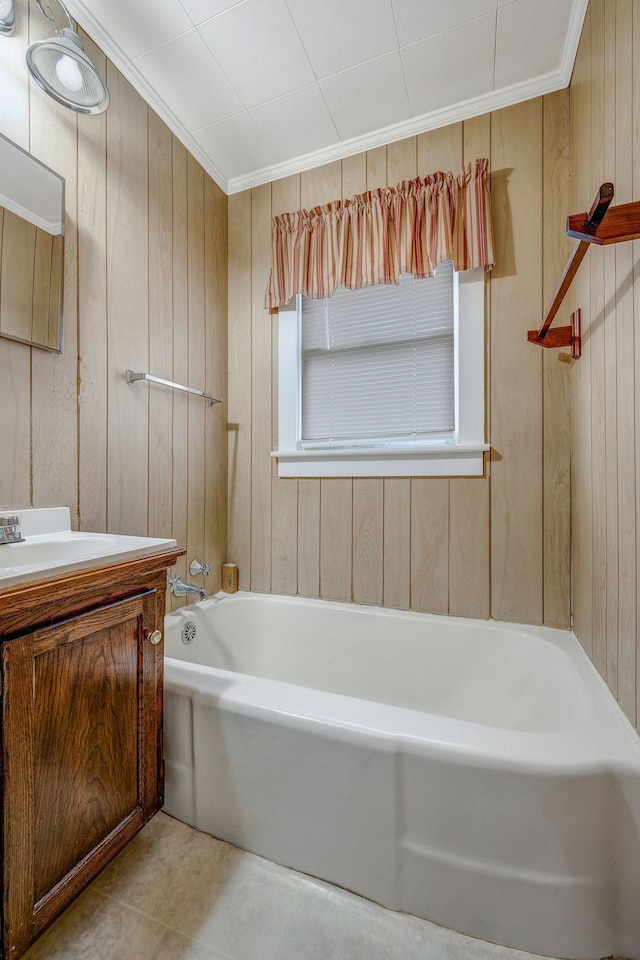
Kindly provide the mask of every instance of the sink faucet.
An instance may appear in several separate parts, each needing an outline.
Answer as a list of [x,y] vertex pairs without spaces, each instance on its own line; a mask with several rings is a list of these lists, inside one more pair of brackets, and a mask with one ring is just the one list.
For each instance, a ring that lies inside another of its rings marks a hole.
[[14,515],[9,516],[0,516],[0,544],[6,544],[20,542],[24,539],[21,534],[19,517]]
[[178,577],[175,577],[168,580],[169,587],[174,596],[180,596],[192,594],[194,595],[198,595],[201,600],[207,599],[206,591],[202,588],[196,585]]

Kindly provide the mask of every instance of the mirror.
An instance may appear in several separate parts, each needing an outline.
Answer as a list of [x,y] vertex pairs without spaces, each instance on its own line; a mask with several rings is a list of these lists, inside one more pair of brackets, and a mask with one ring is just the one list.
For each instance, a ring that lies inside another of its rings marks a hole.
[[48,350],[62,352],[63,342],[62,315],[63,283],[64,205],[64,179],[0,134],[0,336],[27,343]]

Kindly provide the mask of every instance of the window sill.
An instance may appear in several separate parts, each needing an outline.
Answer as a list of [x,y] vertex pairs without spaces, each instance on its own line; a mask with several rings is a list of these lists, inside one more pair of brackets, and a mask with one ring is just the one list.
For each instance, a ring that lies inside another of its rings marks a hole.
[[419,448],[412,447],[396,448],[391,452],[386,448],[370,448],[358,451],[353,449],[309,450],[280,450],[271,452],[271,457],[278,459],[278,476],[282,478],[292,477],[387,477],[482,476],[484,471],[483,453],[490,450],[490,444],[461,445],[457,446],[443,444]]

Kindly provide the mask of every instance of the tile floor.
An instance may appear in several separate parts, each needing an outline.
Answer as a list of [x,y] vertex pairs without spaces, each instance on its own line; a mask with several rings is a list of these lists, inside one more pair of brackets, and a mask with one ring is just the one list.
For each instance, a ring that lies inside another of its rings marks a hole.
[[161,813],[153,819],[108,869],[88,889],[30,949],[23,960],[537,960],[532,955],[464,937],[427,922],[390,911],[361,898],[223,843]]

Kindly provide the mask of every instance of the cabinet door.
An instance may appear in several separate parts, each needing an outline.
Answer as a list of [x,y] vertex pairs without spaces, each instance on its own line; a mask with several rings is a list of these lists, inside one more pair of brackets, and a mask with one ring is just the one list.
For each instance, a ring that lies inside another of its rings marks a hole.
[[3,736],[4,770],[3,828],[4,865],[4,956],[18,956],[87,883],[114,857],[162,804],[162,645],[149,642],[149,633],[156,628],[157,611],[156,592],[149,589],[123,601],[108,604],[3,644]]

